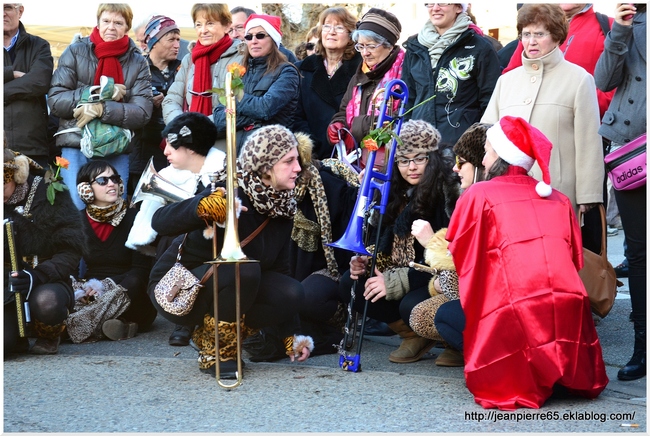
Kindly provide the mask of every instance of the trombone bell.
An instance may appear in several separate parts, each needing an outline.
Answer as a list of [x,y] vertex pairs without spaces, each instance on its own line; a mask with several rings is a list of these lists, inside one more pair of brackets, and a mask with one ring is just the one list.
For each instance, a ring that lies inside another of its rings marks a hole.
[[149,161],[147,166],[136,186],[131,202],[131,206],[142,200],[147,199],[159,202],[165,204],[179,202],[193,197],[195,195],[182,189],[160,176],[153,165],[153,156]]

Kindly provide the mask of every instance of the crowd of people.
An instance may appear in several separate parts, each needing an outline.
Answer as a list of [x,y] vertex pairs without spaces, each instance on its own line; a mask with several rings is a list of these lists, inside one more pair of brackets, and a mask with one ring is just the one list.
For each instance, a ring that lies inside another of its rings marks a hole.
[[[420,29],[405,29],[392,11],[373,7],[358,18],[344,7],[325,8],[295,54],[283,45],[282,18],[224,4],[194,4],[190,11],[197,40],[184,41],[174,18],[156,14],[133,28],[133,13],[129,4],[103,3],[97,8],[97,24],[88,37],[77,37],[63,52],[55,69],[48,42],[27,32],[22,22],[23,4],[4,4],[4,206],[5,264],[4,353],[57,354],[61,341],[123,340],[148,331],[158,315],[175,324],[168,345],[194,347],[201,372],[232,379],[238,377],[237,331],[250,361],[305,360],[314,355],[340,353],[349,307],[401,338],[400,346],[386,357],[397,365],[419,361],[435,344],[444,348],[435,365],[464,367],[467,388],[484,408],[539,408],[555,391],[596,398],[609,383],[587,293],[578,273],[583,265],[583,248],[600,252],[602,227],[588,212],[615,202],[625,235],[634,336],[632,358],[617,374],[621,381],[646,376],[646,187],[616,191],[609,200],[603,157],[646,132],[646,4],[618,4],[612,19],[595,12],[592,4],[523,4],[517,10],[518,41],[501,49],[477,26],[467,4],[427,3],[421,8],[429,16]],[[170,313],[156,292],[177,266],[202,279],[192,304],[182,314]],[[244,256],[257,262],[210,265],[224,246],[232,213]],[[386,208],[359,204],[364,184],[377,171],[390,176],[385,193],[372,192]],[[176,190],[173,200],[157,192],[135,196],[146,173]],[[234,108],[222,98],[227,72],[236,75]],[[365,245],[367,256],[333,243],[345,236]],[[118,139],[98,144],[109,133],[128,137],[128,145],[102,152]],[[389,83],[409,93],[402,103],[387,98]],[[383,110],[403,113],[397,124],[379,125]],[[236,181],[235,201],[229,201],[227,179]],[[349,222],[365,220],[357,234],[349,235]]]

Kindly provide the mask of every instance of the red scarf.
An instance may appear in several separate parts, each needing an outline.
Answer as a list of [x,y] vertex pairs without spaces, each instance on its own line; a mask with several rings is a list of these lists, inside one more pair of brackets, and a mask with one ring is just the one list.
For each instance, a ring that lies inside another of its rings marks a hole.
[[119,61],[118,57],[124,54],[128,50],[130,38],[126,35],[119,40],[111,41],[104,41],[99,34],[99,28],[95,27],[90,36],[90,40],[95,46],[94,51],[99,61],[96,71],[94,81],[94,85],[100,85],[100,76],[104,75],[113,78],[115,83],[124,84],[124,77],[121,63]]
[[[206,46],[202,45],[200,41],[197,42],[191,53],[194,66],[194,74],[192,90],[197,93],[202,93],[212,89],[213,86],[211,70],[210,66],[218,61],[221,56],[232,44],[232,39],[226,34],[222,39],[212,45]],[[192,94],[192,99],[190,107],[190,112],[198,112],[208,116],[212,116],[212,94],[204,96],[202,95]]]

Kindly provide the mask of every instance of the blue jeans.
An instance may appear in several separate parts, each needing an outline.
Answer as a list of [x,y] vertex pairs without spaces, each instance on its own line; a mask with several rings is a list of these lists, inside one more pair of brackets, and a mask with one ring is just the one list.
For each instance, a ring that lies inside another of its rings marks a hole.
[[459,300],[451,300],[441,305],[436,314],[434,319],[434,323],[438,331],[445,341],[452,347],[459,351],[463,352],[463,333],[465,326],[465,318],[463,310]]
[[76,179],[80,168],[89,161],[104,160],[111,164],[122,178],[124,186],[124,197],[126,200],[129,172],[129,154],[123,154],[100,158],[93,158],[89,159],[83,154],[79,148],[66,147],[62,147],[61,152],[61,156],[69,161],[69,166],[67,170],[62,170],[60,173],[63,178],[64,183],[69,187],[70,194],[75,205],[80,210],[85,208],[85,205],[79,196],[76,188],[77,184]]

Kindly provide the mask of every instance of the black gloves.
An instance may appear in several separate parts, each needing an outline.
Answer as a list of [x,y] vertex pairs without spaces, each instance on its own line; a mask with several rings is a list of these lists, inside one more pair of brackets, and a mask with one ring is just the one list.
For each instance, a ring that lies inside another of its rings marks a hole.
[[12,273],[9,278],[9,281],[11,285],[11,290],[16,293],[20,293],[26,296],[32,289],[40,284],[40,281],[32,269],[25,269],[18,272],[15,278]]

